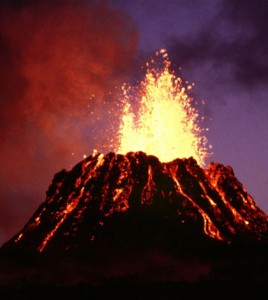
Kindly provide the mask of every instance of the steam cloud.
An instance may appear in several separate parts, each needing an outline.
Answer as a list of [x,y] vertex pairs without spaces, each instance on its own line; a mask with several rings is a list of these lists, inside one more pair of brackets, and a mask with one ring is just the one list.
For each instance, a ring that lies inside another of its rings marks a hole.
[[[89,152],[90,147],[95,147],[92,140],[85,134],[94,125],[95,119],[87,111],[93,112],[96,117],[101,111],[100,100],[117,85],[121,85],[126,68],[129,68],[137,48],[137,33],[134,25],[128,16],[110,7],[105,1],[16,1],[2,1],[0,5],[0,99],[1,103],[0,118],[1,155],[0,168],[1,179],[0,185],[0,245],[18,231],[36,208],[45,199],[45,192],[54,173],[63,168],[69,169],[70,165],[82,159],[82,154]],[[92,93],[96,95],[95,100],[90,99]],[[72,157],[72,152],[79,156]]]

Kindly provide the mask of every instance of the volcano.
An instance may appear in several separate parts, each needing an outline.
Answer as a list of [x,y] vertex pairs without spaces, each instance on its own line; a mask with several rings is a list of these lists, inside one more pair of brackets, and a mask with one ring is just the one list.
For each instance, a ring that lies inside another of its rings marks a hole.
[[130,152],[125,155],[110,153],[106,155],[98,154],[90,156],[79,163],[70,171],[63,170],[56,174],[47,192],[47,199],[40,206],[22,230],[2,248],[40,253],[72,251],[77,248],[89,248],[100,239],[111,226],[118,226],[115,234],[118,239],[150,239],[164,232],[169,226],[175,239],[190,239],[191,235],[201,237],[206,240],[213,240],[221,244],[231,244],[239,241],[257,241],[266,242],[268,238],[268,218],[257,206],[242,184],[237,180],[231,167],[211,162],[207,169],[200,168],[193,158],[185,159],[177,159],[167,163],[161,163],[157,157],[148,155],[142,152]]
[[201,168],[193,158],[175,160],[165,163],[160,162],[157,157],[140,152],[130,152],[125,155],[112,153],[91,155],[79,163],[70,171],[63,170],[56,174],[47,192],[46,200],[40,206],[23,229],[1,248],[2,257],[7,257],[25,267],[30,265],[36,270],[30,275],[45,273],[46,278],[64,277],[64,281],[78,273],[78,278],[90,281],[102,278],[127,277],[132,276],[154,281],[179,280],[194,280],[202,278],[246,278],[268,278],[266,273],[268,241],[268,217],[255,203],[244,187],[235,176],[231,167],[211,162],[207,169]]
[[243,185],[238,181],[231,167],[212,162],[207,168],[203,167],[207,158],[211,155],[204,132],[209,129],[201,126],[198,112],[191,96],[192,85],[179,78],[170,68],[170,62],[165,49],[156,52],[156,58],[163,59],[163,67],[159,69],[152,59],[147,66],[145,78],[135,87],[122,85],[122,98],[118,104],[121,112],[108,111],[120,119],[116,140],[112,139],[108,146],[114,150],[108,154],[94,153],[79,163],[70,171],[63,170],[56,174],[47,192],[47,197],[21,231],[0,248],[0,288],[5,281],[4,295],[9,299],[24,296],[51,298],[77,299],[81,291],[87,292],[83,299],[120,299],[166,299],[173,294],[179,299],[207,299],[211,296],[215,299],[248,298],[250,291],[254,299],[261,287],[265,287],[268,279],[268,217],[256,204]]

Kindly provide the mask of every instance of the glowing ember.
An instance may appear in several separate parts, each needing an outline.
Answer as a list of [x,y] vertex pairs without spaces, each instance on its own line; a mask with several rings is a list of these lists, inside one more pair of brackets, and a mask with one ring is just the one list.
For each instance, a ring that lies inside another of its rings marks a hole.
[[[148,67],[145,78],[140,84],[138,91],[134,88],[123,86],[123,101],[124,105],[119,132],[119,146],[116,152],[124,154],[131,151],[140,151],[157,156],[163,162],[170,161],[179,157],[194,157],[200,165],[204,165],[205,158],[210,155],[206,146],[207,140],[203,134],[204,130],[199,127],[198,122],[198,112],[192,105],[192,100],[186,92],[192,88],[191,84],[184,87],[181,78],[177,77],[170,69],[170,62],[166,50],[161,50],[156,56],[162,55],[163,61],[163,66],[161,70],[155,66],[154,61],[151,61],[152,65],[147,64]],[[139,98],[139,106],[137,114],[134,113],[133,103]]]

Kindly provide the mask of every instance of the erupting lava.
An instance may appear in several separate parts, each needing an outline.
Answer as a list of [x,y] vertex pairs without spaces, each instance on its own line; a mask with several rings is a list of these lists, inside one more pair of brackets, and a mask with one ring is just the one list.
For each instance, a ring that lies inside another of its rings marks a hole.
[[[124,154],[131,151],[142,151],[148,154],[155,155],[163,162],[167,162],[177,158],[190,157],[194,157],[200,166],[204,165],[204,160],[209,156],[209,152],[206,146],[207,140],[203,133],[204,130],[198,124],[198,120],[199,116],[197,110],[192,105],[192,100],[187,92],[192,88],[191,84],[184,87],[181,78],[177,77],[170,69],[170,62],[166,50],[160,50],[160,52],[156,52],[156,56],[162,55],[163,61],[163,66],[160,70],[156,65],[154,60],[147,64],[147,70],[145,78],[140,84],[138,90],[125,85],[122,87],[124,108],[119,131],[119,146],[116,152]],[[133,104],[139,98],[138,110],[137,114],[134,113]]]
[[[161,241],[166,245],[176,237],[179,246],[185,241],[201,237],[205,242],[208,238],[217,242],[230,243],[236,240],[253,241],[268,241],[268,218],[257,206],[242,184],[237,180],[231,168],[212,162],[207,168],[203,168],[205,158],[209,155],[206,145],[207,141],[198,124],[198,112],[192,105],[192,100],[187,93],[191,86],[183,87],[182,80],[169,70],[170,64],[166,51],[162,50],[157,55],[162,55],[164,66],[161,70],[149,66],[145,77],[137,91],[123,85],[124,105],[119,134],[118,153],[111,152],[105,155],[96,152],[79,163],[70,171],[63,170],[55,176],[47,192],[47,198],[22,230],[3,247],[7,252],[15,250],[35,252],[72,251],[76,249],[87,252],[95,245],[113,244],[110,239],[112,232],[121,243],[127,245],[129,237],[138,244],[143,240]],[[134,114],[134,101],[138,99],[138,114]],[[171,239],[169,228],[173,233]]]

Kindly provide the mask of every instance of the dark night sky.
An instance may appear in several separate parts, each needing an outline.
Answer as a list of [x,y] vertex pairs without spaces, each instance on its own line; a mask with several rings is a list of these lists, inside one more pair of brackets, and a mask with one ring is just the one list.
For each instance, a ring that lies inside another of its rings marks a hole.
[[144,0],[128,1],[124,0],[96,1],[84,0],[62,1],[38,1],[0,0],[0,99],[1,103],[0,118],[1,151],[0,172],[0,245],[7,240],[20,229],[45,198],[45,193],[54,174],[64,168],[68,169],[81,160],[84,153],[90,154],[95,147],[106,152],[107,132],[110,128],[107,119],[107,107],[113,108],[117,94],[114,87],[135,79],[140,71],[140,64],[161,48],[166,48],[174,65],[182,67],[182,74],[185,79],[195,83],[195,97],[197,101],[206,100],[206,105],[203,113],[211,120],[206,123],[210,130],[207,136],[214,152],[210,160],[233,166],[236,175],[263,210],[268,213],[268,141],[267,137],[268,123],[268,40],[267,34],[268,22],[268,1],[254,0],[209,0],[205,1],[179,0]]

